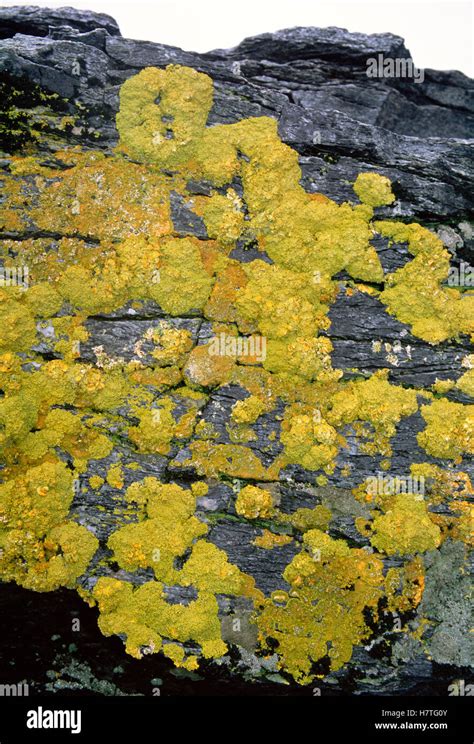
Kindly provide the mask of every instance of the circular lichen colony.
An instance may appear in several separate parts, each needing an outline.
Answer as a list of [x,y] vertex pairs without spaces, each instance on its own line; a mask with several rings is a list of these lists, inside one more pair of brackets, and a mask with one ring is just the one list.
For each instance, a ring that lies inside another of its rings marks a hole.
[[[89,603],[99,605],[101,632],[125,636],[127,652],[135,656],[161,651],[177,665],[196,670],[200,657],[221,658],[229,648],[222,635],[220,597],[238,597],[249,605],[258,635],[256,653],[264,658],[275,654],[278,669],[303,684],[349,663],[354,647],[369,640],[384,610],[410,615],[423,601],[424,555],[439,548],[447,539],[470,542],[470,482],[454,489],[450,473],[430,462],[413,462],[411,474],[431,478],[430,500],[409,492],[375,493],[365,481],[353,492],[362,512],[355,524],[367,547],[356,547],[330,534],[331,507],[320,504],[286,513],[271,489],[287,465],[304,469],[309,480],[323,486],[335,472],[338,455],[348,447],[347,427],[354,427],[367,457],[381,457],[388,470],[392,453],[391,440],[402,420],[419,412],[425,424],[416,441],[428,458],[442,458],[460,467],[463,457],[474,453],[474,406],[448,401],[441,392],[392,385],[384,368],[364,379],[348,379],[332,364],[329,311],[339,292],[338,275],[344,271],[350,291],[369,291],[418,338],[433,345],[474,331],[474,296],[444,286],[450,259],[438,238],[421,225],[374,219],[375,208],[395,201],[388,178],[372,173],[360,173],[353,187],[360,202],[338,204],[323,195],[304,192],[297,153],[279,139],[276,121],[265,116],[207,127],[214,91],[209,76],[172,64],[165,69],[147,68],[122,85],[117,125],[121,141],[113,154],[74,148],[56,151],[53,163],[31,155],[12,159],[1,224],[6,235],[33,224],[41,237],[1,241],[3,265],[13,271],[27,264],[31,285],[0,287],[0,437],[3,466],[0,490],[0,578],[40,592],[75,586]],[[216,480],[233,484],[233,517],[262,531],[253,544],[256,553],[291,544],[295,550],[281,577],[281,588],[268,596],[210,540],[210,523],[197,509]],[[84,360],[92,319],[145,308],[160,308],[161,320],[148,325],[128,356],[112,359],[102,346],[94,346],[94,360]],[[102,545],[71,508],[86,485],[96,493],[107,487],[118,494],[123,508]],[[375,234],[406,244],[412,257],[404,267],[386,276],[372,241]],[[224,438],[203,412],[215,391],[235,386],[245,393],[232,401]],[[206,237],[180,237],[172,222],[172,200],[177,194],[206,228]],[[273,414],[279,425],[268,435],[276,456],[262,458],[250,446],[262,421]],[[165,476],[135,478],[134,454],[169,463]],[[193,590],[188,604],[168,602],[168,587]],[[203,318],[212,332],[197,339],[191,321]],[[240,260],[237,248],[252,246],[259,254],[251,261]],[[116,578],[101,569],[113,563],[133,578]],[[458,387],[472,396],[472,374],[466,371]],[[185,482],[175,482],[173,471],[178,466],[194,474]],[[192,193],[189,183],[205,182],[208,192]],[[137,571],[148,577],[137,586],[132,581]],[[422,642],[424,629],[420,622],[413,632]],[[387,569],[387,557],[398,561]]]

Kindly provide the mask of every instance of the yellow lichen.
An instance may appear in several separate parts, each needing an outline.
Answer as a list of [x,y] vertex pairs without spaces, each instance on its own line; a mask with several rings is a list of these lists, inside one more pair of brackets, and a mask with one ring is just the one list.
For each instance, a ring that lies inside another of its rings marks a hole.
[[[99,545],[94,535],[68,517],[81,473],[94,490],[104,485],[103,476],[87,476],[93,460],[112,489],[124,488],[123,466],[111,457],[115,435],[128,439],[140,453],[170,457],[178,444],[191,452],[183,464],[208,477],[273,483],[287,464],[321,472],[315,482],[325,486],[351,427],[363,455],[383,455],[382,470],[390,469],[391,440],[401,419],[417,412],[419,391],[389,383],[387,370],[349,383],[332,367],[329,310],[340,289],[336,276],[345,270],[354,281],[345,283],[347,295],[360,291],[378,298],[414,335],[432,344],[473,332],[474,297],[443,285],[449,273],[449,256],[437,236],[419,224],[373,220],[374,208],[395,202],[389,179],[374,173],[360,173],[353,187],[362,204],[338,204],[321,194],[307,194],[302,187],[298,153],[280,140],[276,120],[260,116],[230,124],[206,126],[213,99],[212,79],[190,68],[170,64],[166,69],[147,68],[128,79],[120,89],[119,148],[108,154],[75,148],[55,151],[55,164],[44,166],[44,156],[15,157],[5,174],[1,229],[23,240],[7,239],[0,242],[0,259],[8,272],[29,268],[29,286],[0,286],[0,442],[4,467],[0,487],[0,576],[39,591],[76,585]],[[90,596],[100,605],[99,625],[106,635],[125,634],[127,651],[137,657],[160,650],[176,664],[194,670],[198,661],[183,645],[195,642],[204,657],[219,657],[228,650],[222,639],[216,594],[242,595],[255,603],[263,654],[277,646],[280,667],[304,684],[313,677],[312,663],[322,661],[337,670],[350,659],[353,647],[370,636],[369,615],[376,621],[378,600],[385,594],[390,611],[408,612],[420,603],[424,574],[418,556],[383,575],[384,555],[407,556],[437,547],[446,536],[468,542],[470,535],[469,489],[461,476],[419,463],[417,472],[435,480],[431,502],[447,504],[450,513],[436,514],[413,494],[370,494],[363,483],[354,493],[373,512],[355,522],[381,556],[371,555],[327,534],[332,512],[322,505],[285,514],[277,510],[271,490],[248,484],[236,495],[236,513],[247,519],[269,519],[304,543],[282,575],[292,588],[264,599],[251,578],[230,563],[225,553],[206,539],[209,526],[195,516],[196,500],[207,493],[208,485],[197,481],[189,489],[147,478],[128,487],[124,498],[136,521],[119,524],[107,543],[123,570],[152,569],[156,578],[137,588],[124,581],[101,577]],[[177,321],[150,324],[134,345],[132,361],[113,356],[106,345],[94,347],[95,365],[81,362],[81,346],[89,337],[88,318],[129,307],[131,315],[152,303],[170,316],[202,316],[212,323],[213,338],[200,341]],[[417,440],[429,455],[458,461],[473,452],[473,408],[430,395],[420,411],[427,424]],[[233,405],[227,430],[231,444],[222,443],[216,426],[197,415],[209,399],[209,389],[238,385],[250,394]],[[282,404],[281,430],[267,434],[279,452],[269,465],[245,443],[256,437],[253,424]],[[209,238],[178,237],[170,218],[173,191],[204,221]],[[413,259],[393,274],[385,275],[372,241],[375,233],[407,245]],[[195,588],[198,597],[187,605],[169,604],[163,584]],[[472,376],[469,370],[456,382],[436,382],[432,392],[441,396],[454,387],[472,396]],[[285,544],[294,538],[266,530],[254,543],[263,549]],[[232,248],[253,244],[265,259],[242,262],[232,257]],[[186,186],[192,178],[210,182],[210,196],[192,196]],[[25,238],[24,231],[69,237]],[[130,476],[140,466],[129,462]],[[71,126],[65,116],[58,128]]]
[[440,544],[441,534],[439,529],[431,519],[425,503],[412,494],[398,494],[387,505],[384,514],[376,516],[370,526],[372,533],[371,544],[380,552],[390,555],[395,554],[406,555],[434,549]]
[[268,518],[272,515],[274,506],[272,496],[270,492],[264,489],[254,486],[248,485],[241,489],[236,500],[235,507],[238,514],[247,518],[247,519]]
[[395,198],[391,190],[391,183],[388,178],[375,173],[366,172],[358,175],[354,185],[354,191],[362,202],[372,207],[375,207],[392,204]]

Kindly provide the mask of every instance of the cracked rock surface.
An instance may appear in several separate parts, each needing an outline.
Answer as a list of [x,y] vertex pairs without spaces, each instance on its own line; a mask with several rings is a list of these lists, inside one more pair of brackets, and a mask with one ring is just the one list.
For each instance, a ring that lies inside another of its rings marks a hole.
[[[183,64],[213,78],[214,100],[207,126],[264,116],[277,120],[279,138],[298,152],[302,186],[309,194],[323,194],[338,204],[354,200],[353,184],[360,172],[376,173],[390,178],[395,204],[376,207],[376,218],[420,223],[438,236],[449,253],[452,267],[474,263],[473,181],[474,83],[459,72],[424,71],[424,83],[398,78],[367,79],[366,60],[371,57],[409,58],[403,39],[388,33],[367,36],[336,28],[296,28],[246,39],[233,49],[198,54],[155,43],[122,38],[116,22],[106,15],[66,8],[57,9],[0,8],[0,84],[20,89],[30,121],[25,123],[23,148],[28,146],[28,129],[41,128],[37,149],[43,163],[53,162],[59,149],[76,147],[111,154],[120,139],[115,125],[121,85],[144,68]],[[197,672],[178,670],[160,656],[137,660],[126,656],[118,637],[103,638],[95,626],[96,609],[88,609],[72,591],[62,589],[48,597],[4,584],[0,586],[1,613],[10,616],[11,644],[0,655],[21,655],[15,640],[20,625],[31,629],[34,615],[57,602],[57,641],[42,637],[32,645],[41,660],[32,673],[18,664],[19,679],[27,675],[36,691],[84,690],[97,694],[149,694],[155,677],[174,694],[207,690],[220,694],[233,689],[258,694],[310,694],[279,670],[275,656],[255,654],[257,638],[247,597],[218,596],[222,635],[230,650],[219,663],[204,661]],[[454,678],[469,678],[473,655],[467,644],[469,617],[463,542],[448,537],[439,548],[424,553],[424,593],[420,604],[403,618],[403,630],[398,632],[388,611],[383,613],[369,641],[355,647],[351,661],[316,684],[329,694],[444,694]],[[350,277],[341,271],[338,294],[329,311],[332,367],[342,370],[344,381],[364,379],[385,368],[390,382],[411,389],[429,388],[438,380],[459,380],[473,349],[467,334],[434,345],[412,334],[410,327],[392,315],[373,292],[354,291]],[[100,547],[79,582],[82,590],[91,591],[99,577],[112,577],[140,586],[154,578],[151,568],[128,571],[116,564],[106,543],[119,522],[133,521],[124,494],[130,484],[150,476],[187,487],[201,476],[188,461],[192,439],[173,441],[167,455],[136,452],[119,424],[113,434],[114,448],[105,458],[90,461],[79,481],[69,516],[94,533]],[[283,514],[321,506],[330,510],[329,535],[355,548],[372,550],[368,537],[357,529],[356,521],[370,518],[370,511],[351,491],[383,468],[384,455],[367,453],[357,429],[349,425],[342,431],[348,445],[337,454],[334,471],[318,481],[322,471],[309,471],[299,464],[287,464],[275,479],[255,484],[269,489]],[[230,562],[252,577],[265,596],[289,586],[281,574],[301,548],[301,540],[258,551],[253,544],[267,524],[245,519],[236,511],[235,500],[242,478],[207,477],[208,492],[197,499],[196,515],[208,525],[208,540],[226,553]],[[80,344],[79,363],[97,364],[97,348],[111,360],[133,361],[145,332],[165,321],[175,330],[189,332],[193,347],[207,344],[213,333],[209,320],[199,311],[170,317],[155,300],[90,315],[85,323],[89,338]],[[452,469],[452,462],[423,452],[417,437],[426,425],[419,410],[401,420],[391,441],[390,475],[405,476],[414,461]],[[241,386],[231,383],[209,391],[199,410],[199,419],[212,426],[215,444],[232,444],[228,428],[233,406],[249,395]],[[192,196],[208,197],[213,186],[205,181],[188,182],[189,199],[172,192],[170,200],[173,235],[208,240],[205,222],[192,210]],[[284,406],[280,403],[257,419],[248,448],[266,468],[282,453],[280,438]],[[411,259],[406,245],[377,236],[372,241],[385,273],[397,271]],[[59,242],[68,233],[46,230],[33,221],[23,229],[1,229],[0,241],[18,242],[44,238]],[[45,360],[56,359],[54,328],[44,326],[34,350]],[[245,264],[257,259],[272,263],[254,244],[237,243],[229,256]],[[472,406],[472,397],[455,386],[444,393],[449,402]],[[125,481],[119,489],[106,482],[107,470],[120,461]],[[194,598],[187,588],[170,586],[169,601],[185,605]],[[9,141],[0,162],[2,181],[10,180],[13,150]],[[429,629],[422,641],[409,631],[421,616],[428,618]],[[79,642],[69,630],[70,618],[85,617]],[[459,468],[473,479],[472,458],[466,453]],[[54,96],[47,117],[37,89]],[[101,240],[93,231],[79,238],[92,247]],[[387,557],[384,572],[402,565],[397,556]],[[140,360],[146,363],[154,347],[140,345]],[[25,181],[25,194],[34,199],[34,178]],[[100,490],[89,487],[94,476],[105,480]],[[187,411],[187,400],[175,401],[180,416]],[[74,117],[74,123],[60,128],[63,117]],[[240,619],[238,634],[231,622]]]

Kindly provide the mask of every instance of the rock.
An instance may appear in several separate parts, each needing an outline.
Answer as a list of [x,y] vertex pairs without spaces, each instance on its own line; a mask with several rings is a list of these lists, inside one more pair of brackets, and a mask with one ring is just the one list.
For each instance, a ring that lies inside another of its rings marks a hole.
[[[213,78],[214,98],[207,124],[210,128],[264,115],[276,120],[280,139],[298,153],[303,188],[317,200],[321,194],[339,204],[356,202],[353,185],[359,173],[381,174],[391,180],[395,202],[375,207],[375,219],[424,224],[449,250],[452,267],[473,260],[473,82],[459,72],[424,71],[424,82],[397,78],[367,78],[368,57],[410,58],[403,39],[391,34],[362,35],[337,28],[294,28],[246,39],[233,49],[194,53],[156,43],[123,39],[113,17],[70,8],[52,9],[24,6],[0,9],[0,87],[6,94],[8,127],[0,126],[5,141],[0,166],[3,185],[12,188],[21,177],[21,194],[29,219],[20,226],[14,220],[0,229],[9,256],[18,256],[28,240],[45,241],[44,251],[56,252],[61,241],[76,241],[90,253],[106,244],[100,211],[85,229],[79,220],[67,229],[55,213],[51,229],[34,210],[39,190],[36,174],[16,175],[15,157],[34,152],[41,168],[57,168],[55,177],[46,176],[41,188],[57,185],[71,167],[58,156],[62,148],[101,153],[112,163],[119,138],[116,123],[121,85],[145,67],[188,66]],[[196,499],[196,516],[208,527],[207,541],[225,553],[229,562],[252,577],[264,596],[292,589],[281,574],[302,549],[305,531],[293,530],[291,520],[297,510],[315,510],[330,515],[322,531],[360,555],[382,555],[384,572],[416,566],[417,555],[378,554],[360,523],[373,518],[371,503],[353,495],[365,479],[385,473],[388,447],[392,449],[389,476],[404,478],[414,462],[438,466],[454,478],[474,476],[472,457],[436,457],[421,447],[419,436],[427,427],[419,407],[441,397],[434,383],[453,380],[441,395],[450,404],[472,405],[472,397],[454,383],[471,367],[472,344],[466,332],[435,344],[418,336],[409,325],[388,312],[379,295],[387,275],[405,267],[413,258],[406,244],[373,233],[372,244],[386,276],[380,281],[357,282],[345,269],[337,274],[338,290],[328,312],[330,324],[319,336],[332,342],[331,365],[341,371],[343,383],[372,379],[373,374],[386,369],[388,382],[418,394],[418,410],[402,415],[389,439],[375,452],[369,437],[370,419],[341,425],[336,433],[345,440],[337,455],[333,472],[288,462],[275,476],[270,467],[281,456],[286,402],[281,399],[251,422],[246,457],[225,455],[221,472],[205,472],[212,455],[203,455],[205,475],[190,458],[195,432],[170,439],[170,451],[141,452],[129,437],[129,427],[138,426],[137,412],[124,406],[96,426],[112,438],[113,448],[106,456],[91,458],[77,478],[69,517],[96,537],[99,547],[77,585],[90,593],[101,578],[113,578],[140,588],[155,581],[152,566],[132,570],[120,565],[107,542],[118,526],[139,524],[144,514],[125,497],[127,488],[148,477],[186,489],[204,479],[209,490]],[[445,694],[450,681],[464,674],[471,660],[466,642],[465,554],[454,502],[438,500],[441,484],[427,483],[430,513],[452,538],[420,557],[426,589],[420,603],[399,611],[404,630],[396,628],[397,613],[383,596],[369,619],[368,637],[355,644],[350,661],[335,671],[329,669],[329,654],[317,663],[323,692]],[[112,309],[88,313],[84,325],[88,337],[77,343],[77,363],[104,370],[130,363],[152,368],[156,346],[153,335],[165,325],[172,334],[188,333],[192,361],[182,362],[186,382],[205,392],[192,398],[180,394],[181,378],[170,388],[175,418],[194,412],[205,441],[216,448],[236,446],[245,432],[234,425],[236,405],[244,411],[251,392],[226,376],[233,364],[204,369],[194,362],[215,336],[211,317],[194,306],[182,313],[168,312],[150,296]],[[84,690],[106,694],[150,694],[141,677],[144,667],[152,685],[159,679],[167,690],[193,690],[198,677],[175,678],[171,663],[160,654],[133,661],[112,638],[103,638],[96,626],[96,609],[87,609],[74,592],[61,588],[47,601],[58,602],[61,624],[77,613],[85,618],[81,643],[69,659],[64,649],[54,653],[43,637],[38,651],[43,662],[27,672],[38,691]],[[230,645],[230,653],[198,670],[209,688],[279,694],[300,694],[301,689],[279,662],[275,648],[263,656],[256,653],[257,635],[250,599],[221,592],[216,594],[223,637]],[[189,177],[183,192],[170,190],[170,237],[195,241],[199,249],[215,239],[195,205],[217,193],[242,205],[244,227],[250,220],[243,181],[239,176],[216,189],[210,180]],[[1,610],[28,642],[36,613],[45,612],[45,596],[7,584],[0,585]],[[247,482],[271,493],[281,517],[253,520],[242,517],[235,509],[236,494]],[[37,365],[62,360],[61,334],[50,320],[38,321]],[[246,228],[228,253],[242,267],[260,259],[269,268],[276,263]],[[166,586],[167,602],[188,607],[198,594],[193,586]],[[154,201],[134,235],[150,235],[157,206]],[[265,550],[254,543],[267,531],[280,538],[294,538]],[[121,244],[120,217],[109,222],[113,245]],[[433,625],[422,644],[415,634],[426,618]],[[134,199],[136,180],[122,202],[111,205],[116,212]],[[121,486],[109,473],[120,463],[123,469]],[[191,547],[175,559],[182,569],[191,555]],[[181,644],[189,656],[197,652],[192,639]],[[157,395],[150,409],[159,417],[161,397]],[[65,306],[54,320],[67,318],[71,308]],[[172,376],[174,365],[165,363],[161,370]],[[18,653],[16,633],[12,630],[11,646]],[[174,172],[166,169],[160,176],[172,180]],[[141,167],[129,156],[128,167]],[[123,675],[113,673],[119,660]],[[71,470],[73,458],[63,455]],[[152,392],[157,382],[146,382]]]

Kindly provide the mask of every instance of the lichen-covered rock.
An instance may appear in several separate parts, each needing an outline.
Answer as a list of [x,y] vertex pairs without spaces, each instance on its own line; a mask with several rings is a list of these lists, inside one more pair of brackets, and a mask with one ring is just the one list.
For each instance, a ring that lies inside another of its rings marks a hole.
[[[474,297],[466,284],[453,285],[451,272],[469,257],[468,185],[471,114],[467,113],[469,81],[459,74],[426,72],[424,84],[367,79],[365,59],[380,51],[407,56],[402,40],[390,35],[366,37],[337,30],[297,29],[247,40],[234,50],[199,55],[121,38],[113,20],[67,9],[61,17],[80,34],[56,25],[55,13],[3,9],[2,79],[8,103],[0,131],[4,135],[0,310],[0,435],[2,466],[0,492],[0,579],[40,593],[70,587],[99,612],[98,625],[104,636],[120,635],[129,655],[138,659],[157,653],[185,673],[206,673],[208,663],[239,682],[305,685],[320,679],[331,688],[380,691],[430,686],[436,663],[458,670],[469,663],[467,632],[457,629],[455,645],[446,641],[453,620],[436,594],[444,567],[454,606],[465,627],[467,550],[472,541],[473,367]],[[459,223],[454,244],[443,223]],[[406,119],[421,124],[416,137]]]

